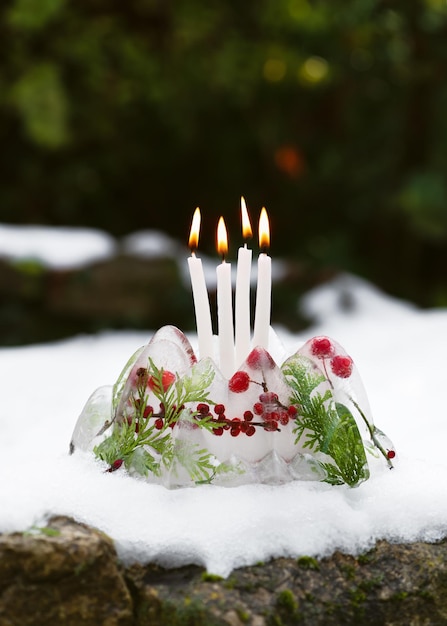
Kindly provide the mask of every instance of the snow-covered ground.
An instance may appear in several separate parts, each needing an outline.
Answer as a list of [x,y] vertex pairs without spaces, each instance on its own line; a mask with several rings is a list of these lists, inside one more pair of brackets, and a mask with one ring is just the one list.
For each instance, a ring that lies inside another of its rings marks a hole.
[[[379,537],[394,541],[435,540],[447,534],[447,458],[444,451],[447,434],[447,415],[443,396],[446,378],[447,310],[422,311],[388,297],[370,285],[352,276],[345,276],[309,294],[301,304],[316,320],[315,327],[298,336],[276,329],[288,352],[294,352],[308,337],[325,333],[340,342],[356,362],[368,393],[376,424],[394,441],[399,457],[396,469],[375,474],[358,488],[334,487],[322,483],[294,482],[279,486],[251,485],[229,488],[205,485],[186,489],[170,490],[128,477],[124,472],[104,473],[93,458],[81,453],[68,456],[68,445],[76,419],[91,392],[100,385],[113,383],[128,357],[151,337],[151,333],[123,332],[77,337],[53,344],[0,349],[0,373],[2,400],[0,407],[0,531],[24,530],[34,525],[42,525],[51,514],[65,514],[104,530],[115,540],[120,557],[125,561],[157,562],[167,566],[196,563],[226,577],[234,568],[278,556],[327,555],[338,549],[354,553],[369,548]],[[348,311],[340,304],[350,302]],[[195,347],[196,336],[189,337]]]

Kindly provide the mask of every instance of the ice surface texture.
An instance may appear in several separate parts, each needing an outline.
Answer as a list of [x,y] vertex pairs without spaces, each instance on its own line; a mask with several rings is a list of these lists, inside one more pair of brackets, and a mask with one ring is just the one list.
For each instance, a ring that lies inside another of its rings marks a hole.
[[356,486],[369,478],[372,466],[392,468],[395,457],[394,447],[387,437],[374,426],[365,391],[353,361],[336,341],[324,336],[312,337],[279,367],[271,355],[262,348],[255,347],[240,368],[229,380],[225,379],[213,361],[209,359],[198,361],[189,342],[180,330],[172,326],[165,326],[158,331],[147,345],[141,348],[130,358],[114,386],[101,387],[92,394],[79,417],[72,436],[70,451],[78,449],[93,452],[109,473],[120,469],[170,488],[210,483],[229,486],[251,483],[282,483],[294,480],[309,480]]

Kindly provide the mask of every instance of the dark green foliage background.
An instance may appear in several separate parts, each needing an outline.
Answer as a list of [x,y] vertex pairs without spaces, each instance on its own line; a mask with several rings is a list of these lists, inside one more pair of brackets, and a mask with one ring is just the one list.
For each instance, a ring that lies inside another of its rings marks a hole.
[[[159,228],[185,241],[194,207],[200,204],[203,214],[202,247],[212,251],[217,216],[224,213],[231,232],[239,233],[239,195],[244,194],[255,218],[265,204],[272,220],[272,251],[275,256],[291,256],[311,268],[344,268],[369,278],[389,291],[427,305],[447,305],[446,255],[447,225],[447,3],[443,0],[207,0],[12,0],[0,8],[0,213],[2,222],[97,226],[118,235],[144,228]],[[233,235],[233,254],[240,241]]]

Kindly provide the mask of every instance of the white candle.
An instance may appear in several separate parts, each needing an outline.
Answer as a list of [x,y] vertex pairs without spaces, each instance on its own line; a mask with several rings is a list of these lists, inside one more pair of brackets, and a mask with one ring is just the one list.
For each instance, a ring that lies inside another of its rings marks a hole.
[[[258,258],[258,270],[256,300],[254,330],[253,347],[261,346],[268,351],[271,308],[271,259],[265,252],[261,252]],[[268,218],[265,208],[262,208],[259,224],[259,243],[261,250],[268,247],[270,242],[270,238]]]
[[[247,248],[246,242],[244,246],[238,249],[238,256],[235,300],[235,339],[236,367],[240,367],[250,352],[250,345],[251,341],[250,332],[250,284],[252,257],[252,250]],[[244,198],[241,197],[242,230],[244,239],[252,237],[252,231],[249,217]]]
[[217,282],[217,302],[218,324],[219,352],[219,362],[221,371],[226,378],[230,378],[234,372],[234,342],[233,319],[232,293],[231,270],[231,264],[225,261],[225,256],[228,250],[228,243],[225,225],[223,218],[221,216],[218,226],[217,244],[218,252],[222,255],[223,259],[222,263],[216,268]]
[[201,259],[197,258],[194,251],[198,244],[201,217],[199,208],[197,208],[194,214],[189,241],[189,245],[191,249],[191,255],[188,259],[188,263],[192,287],[195,312],[200,358],[214,358],[212,325],[208,294],[202,264]]

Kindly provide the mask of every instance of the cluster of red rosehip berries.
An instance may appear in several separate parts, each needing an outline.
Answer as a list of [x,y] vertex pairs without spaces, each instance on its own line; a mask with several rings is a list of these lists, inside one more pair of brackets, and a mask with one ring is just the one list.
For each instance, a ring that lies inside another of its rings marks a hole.
[[[217,404],[213,407],[214,417],[208,404],[202,403],[197,405],[198,417],[212,417],[211,421],[213,425],[213,434],[217,436],[222,436],[225,431],[229,431],[231,436],[235,437],[242,433],[250,437],[254,435],[256,431],[256,427],[260,427],[267,431],[280,431],[279,425],[287,425],[290,419],[294,419],[297,414],[297,408],[293,405],[286,407],[279,402],[277,394],[270,392],[262,392],[259,397],[259,401],[254,404],[251,410],[244,411],[242,418],[236,417],[230,419],[225,416],[225,406],[222,404]],[[262,421],[256,421],[256,417],[260,417]]]
[[312,341],[310,347],[311,354],[322,360],[330,359],[330,366],[332,371],[337,377],[344,378],[348,378],[351,376],[353,367],[353,360],[347,355],[335,355],[335,349],[329,338],[323,336],[321,337],[315,337]]
[[[155,412],[154,408],[150,405],[145,405],[142,412],[135,420],[135,432],[138,433],[140,421],[143,419],[145,420],[151,418],[155,419],[154,425],[157,430],[162,430],[165,423],[166,413],[164,404],[160,402],[158,412]],[[174,405],[172,408],[172,415],[168,425],[173,428],[177,422],[176,418],[185,407],[183,405],[178,408]],[[135,399],[134,402],[138,414],[139,412],[139,407],[141,403],[141,399]],[[127,422],[130,426],[133,421],[133,417],[129,416],[127,418]]]

